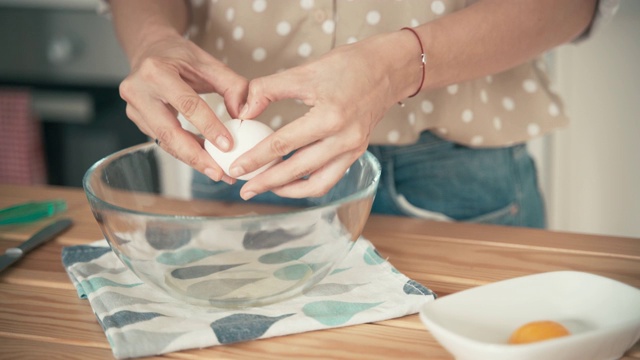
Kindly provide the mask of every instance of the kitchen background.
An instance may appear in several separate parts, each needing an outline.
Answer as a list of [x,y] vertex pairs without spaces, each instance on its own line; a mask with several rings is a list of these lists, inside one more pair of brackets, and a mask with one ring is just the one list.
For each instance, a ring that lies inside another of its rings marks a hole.
[[[118,95],[118,84],[128,72],[128,66],[108,20],[96,14],[98,0],[0,0],[0,181],[44,183],[55,185],[80,186],[84,172],[97,160],[118,150],[148,140],[125,116],[125,105]],[[555,230],[640,237],[640,143],[637,139],[640,135],[640,0],[623,0],[615,19],[586,42],[562,47],[549,55],[553,78],[572,119],[570,127],[531,143],[530,147],[540,167],[540,180],[547,199],[550,228]]]

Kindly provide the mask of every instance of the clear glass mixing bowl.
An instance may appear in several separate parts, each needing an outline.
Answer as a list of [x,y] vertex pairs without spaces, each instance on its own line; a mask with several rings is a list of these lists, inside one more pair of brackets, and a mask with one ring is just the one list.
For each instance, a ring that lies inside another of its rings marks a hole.
[[296,199],[281,198],[272,193],[262,194],[249,201],[241,200],[238,195],[241,181],[232,186],[222,182],[216,183],[173,158],[152,142],[122,150],[97,162],[85,174],[83,185],[93,213],[112,249],[119,259],[143,281],[179,299],[192,304],[228,308],[238,308],[268,304],[298,295],[321,280],[344,258],[359,237],[370,212],[381,172],[380,165],[373,155],[366,152],[346,171],[342,179],[323,197]]

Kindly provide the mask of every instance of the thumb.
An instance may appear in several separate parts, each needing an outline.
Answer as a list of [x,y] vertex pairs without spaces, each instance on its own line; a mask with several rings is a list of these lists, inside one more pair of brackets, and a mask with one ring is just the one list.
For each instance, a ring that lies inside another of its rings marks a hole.
[[294,72],[290,70],[286,70],[280,73],[258,78],[251,80],[249,86],[247,100],[240,112],[239,118],[246,119],[253,119],[260,115],[268,106],[272,102],[287,99],[300,99],[304,100],[304,92],[299,84],[302,83]]

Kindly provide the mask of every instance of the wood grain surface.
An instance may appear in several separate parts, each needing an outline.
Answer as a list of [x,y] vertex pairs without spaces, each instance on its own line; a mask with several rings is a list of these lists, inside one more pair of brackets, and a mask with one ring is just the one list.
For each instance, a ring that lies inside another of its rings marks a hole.
[[[541,230],[473,224],[457,224],[432,222],[416,219],[372,215],[366,225],[363,235],[400,271],[443,296],[476,286],[524,275],[555,270],[570,270],[585,271],[605,276],[640,288],[640,239],[555,232]],[[0,226],[0,252],[17,245],[45,225],[59,217],[71,217],[75,224],[59,237],[29,253],[26,257],[0,274],[0,359],[108,359],[113,358],[106,338],[87,301],[79,299],[61,263],[62,247],[89,243],[103,238],[82,189],[54,187],[29,187],[0,185],[0,208],[24,202],[58,198],[67,200],[68,211],[56,217],[25,225]],[[452,359],[451,355],[435,340],[422,324],[416,314],[400,318],[373,323],[173,353],[158,358],[167,359],[300,359]],[[625,359],[640,359],[640,343],[626,353]]]

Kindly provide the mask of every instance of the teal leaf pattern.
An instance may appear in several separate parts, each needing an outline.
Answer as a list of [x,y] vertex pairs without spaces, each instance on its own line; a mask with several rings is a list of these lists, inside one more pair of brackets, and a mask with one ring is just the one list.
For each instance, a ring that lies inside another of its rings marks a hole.
[[116,287],[129,288],[139,286],[143,284],[141,283],[127,284],[123,284],[115,282],[111,280],[101,277],[95,277],[90,279],[81,281],[79,286],[81,286],[84,291],[85,295],[87,295],[98,290],[103,287],[107,286],[112,287]]
[[260,338],[271,326],[282,319],[292,316],[292,313],[275,317],[271,317],[262,315],[244,313],[240,313],[224,317],[215,321],[210,324],[211,328],[221,344],[228,344],[242,341],[246,341]]
[[412,280],[408,280],[403,287],[403,290],[405,294],[412,295],[435,295],[431,290],[416,281]]
[[368,247],[364,254],[363,258],[365,262],[366,263],[370,265],[377,265],[385,262],[387,260],[383,259],[376,249],[370,246],[371,247]]
[[327,296],[343,294],[348,292],[356,288],[367,284],[350,284],[328,283],[324,283],[322,284],[318,284],[303,293],[307,296]]
[[336,301],[318,301],[305,304],[302,309],[304,314],[327,326],[331,327],[345,324],[356,314],[381,304],[384,302],[367,303]]
[[123,272],[127,271],[127,268],[121,267],[123,268],[116,269],[106,268],[98,264],[94,263],[84,263],[79,271],[90,276],[92,274],[100,273],[107,274],[105,273],[114,274],[119,274]]
[[128,325],[144,321],[147,321],[152,319],[164,315],[154,312],[137,312],[124,310],[115,313],[111,315],[105,316],[101,321],[102,327],[106,330],[110,328],[121,328]]
[[276,247],[281,245],[301,238],[311,233],[316,225],[312,225],[304,228],[284,229],[266,230],[250,231],[246,233],[243,239],[243,244],[244,248],[251,250],[267,249]]
[[344,268],[338,268],[334,269],[331,273],[331,275],[334,275],[344,271],[346,271],[352,268],[350,267],[346,267]]
[[207,257],[215,255],[226,252],[225,250],[215,251],[210,251],[201,249],[193,248],[163,253],[157,256],[156,261],[163,264],[173,266],[181,266],[198,261]]
[[152,303],[156,302],[147,299],[126,295],[115,292],[108,291],[101,294],[94,299],[95,302],[101,304],[112,304],[117,303],[121,307],[133,305],[143,305]]
[[[99,247],[87,245],[77,245],[77,246],[65,248],[63,250],[62,257],[62,261],[65,267],[69,267],[75,264],[80,262],[84,263],[89,262],[111,252],[111,248],[107,247]],[[64,251],[68,249],[73,249],[73,251]]]
[[145,231],[145,237],[149,245],[155,249],[160,250],[168,250],[177,249],[187,244],[192,239],[192,233],[190,229],[178,224],[174,225],[158,221],[152,221],[147,223]]
[[327,268],[329,264],[325,262],[320,263],[300,263],[288,265],[275,271],[274,274],[275,277],[281,280],[290,281],[300,280],[313,274],[322,269]]
[[321,245],[314,245],[316,246],[300,247],[290,248],[281,250],[276,252],[263,255],[258,259],[261,263],[266,264],[278,264],[285,263],[291,261],[300,259],[308,253],[319,247]]
[[243,265],[245,264],[227,264],[225,265],[203,265],[193,266],[176,269],[171,272],[172,277],[182,280],[199,278],[204,277],[223,271],[239,266]]
[[187,287],[187,295],[200,299],[212,299],[222,297],[248,284],[262,280],[265,278],[242,278],[238,279],[234,278],[228,279],[218,279],[202,281],[191,285]]
[[308,265],[304,264],[293,264],[280,269],[279,269],[274,272],[274,276],[280,280],[291,281],[300,280],[304,278],[309,276],[313,271]]

